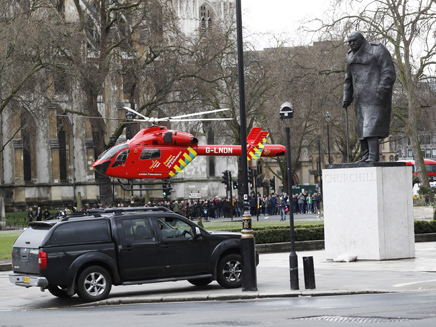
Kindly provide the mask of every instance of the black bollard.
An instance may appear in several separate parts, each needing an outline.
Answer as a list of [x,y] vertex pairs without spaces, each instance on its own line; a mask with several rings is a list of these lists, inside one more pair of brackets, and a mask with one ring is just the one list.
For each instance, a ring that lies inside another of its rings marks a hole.
[[305,289],[316,289],[315,282],[314,265],[312,256],[308,257],[303,257],[304,274],[305,284]]

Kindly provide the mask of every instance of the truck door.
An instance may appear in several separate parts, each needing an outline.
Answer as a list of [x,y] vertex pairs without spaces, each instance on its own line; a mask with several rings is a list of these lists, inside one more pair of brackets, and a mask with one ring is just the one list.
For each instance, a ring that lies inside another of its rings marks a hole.
[[159,251],[159,247],[156,236],[151,226],[149,218],[145,217],[139,218],[123,218],[118,221],[118,227],[120,243],[119,250],[119,255],[120,273],[124,281],[143,280],[157,278],[161,276],[161,267]]
[[163,269],[163,276],[168,277],[175,277],[195,275],[207,273],[208,263],[208,247],[203,237],[195,238],[193,226],[176,217],[159,217],[157,220],[161,234],[160,237],[160,250]]

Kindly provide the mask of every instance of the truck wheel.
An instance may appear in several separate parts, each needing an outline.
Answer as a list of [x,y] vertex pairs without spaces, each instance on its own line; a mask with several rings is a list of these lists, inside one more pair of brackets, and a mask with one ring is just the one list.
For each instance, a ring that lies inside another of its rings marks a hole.
[[107,270],[102,267],[98,266],[90,266],[82,271],[79,276],[77,282],[77,293],[81,299],[88,302],[97,301],[104,299],[107,297],[111,289],[112,283],[111,277]]
[[212,281],[212,279],[210,278],[200,278],[198,279],[188,279],[188,282],[196,286],[205,286],[211,283]]
[[242,286],[242,269],[241,256],[238,254],[228,254],[221,259],[218,264],[217,269],[217,280],[220,285],[225,288],[237,288]]
[[60,298],[68,298],[72,296],[70,295],[68,295],[67,292],[67,288],[65,287],[66,288],[56,285],[51,285],[46,289],[53,295]]

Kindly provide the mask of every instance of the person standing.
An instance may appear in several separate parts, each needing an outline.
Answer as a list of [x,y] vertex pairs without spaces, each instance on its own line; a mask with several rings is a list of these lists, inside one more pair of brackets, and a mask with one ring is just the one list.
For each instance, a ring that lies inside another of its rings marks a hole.
[[307,213],[312,213],[312,205],[313,201],[311,193],[310,192],[306,198],[307,208]]
[[38,207],[36,213],[35,212],[36,221],[41,221],[42,219],[42,212],[40,207]]
[[236,196],[234,204],[235,210],[235,216],[237,217],[241,217],[242,215],[242,210],[241,212],[242,207],[242,203],[239,198],[239,196]]
[[223,199],[219,198],[218,197],[218,201],[219,217],[217,218],[222,217],[224,216],[224,204]]
[[43,211],[45,212],[43,214],[44,220],[48,220],[50,216],[50,213],[47,208]]
[[279,201],[279,205],[280,217],[281,217],[280,221],[285,221],[286,219],[286,214],[285,210],[286,206],[286,201],[282,196]]
[[277,197],[275,193],[274,193],[271,195],[272,205],[271,209],[272,215],[276,215],[277,213]]
[[354,31],[348,37],[348,42],[350,49],[346,55],[347,64],[344,85],[343,108],[347,109],[353,101],[357,122],[357,136],[361,146],[361,159],[357,162],[367,162],[369,163],[379,161],[379,139],[389,137],[390,118],[391,114],[393,85],[396,78],[395,67],[389,52],[383,45],[378,42],[373,42],[369,43],[360,32]]
[[184,200],[181,200],[179,205],[179,209],[180,213],[183,217],[186,217],[186,204]]
[[34,219],[34,214],[33,209],[34,208],[30,207],[28,213],[28,221],[29,223],[33,221]]
[[294,214],[298,213],[297,212],[298,198],[298,194],[296,194],[292,196],[292,209]]
[[318,213],[318,194],[316,193],[314,193],[313,198],[313,211],[314,213]]
[[173,208],[173,211],[178,214],[180,214],[180,208],[179,204],[177,200],[175,200]]
[[304,214],[306,212],[304,212],[305,196],[304,197],[303,193],[299,193],[301,194],[298,197],[298,202],[299,210],[300,214]]

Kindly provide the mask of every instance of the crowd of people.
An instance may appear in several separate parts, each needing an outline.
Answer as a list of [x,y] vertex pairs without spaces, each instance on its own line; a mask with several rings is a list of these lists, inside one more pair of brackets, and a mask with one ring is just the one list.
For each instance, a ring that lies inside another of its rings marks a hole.
[[[280,215],[282,220],[286,220],[286,215],[290,208],[291,203],[290,202],[287,193],[273,193],[269,196],[265,195],[262,198],[258,193],[257,200],[254,196],[250,200],[251,215]],[[322,197],[321,193],[315,193],[313,194],[306,192],[292,195],[292,207],[293,213],[297,214],[318,213],[322,201]]]
[[[241,217],[244,212],[244,203],[237,195],[233,201],[228,198],[215,197],[202,200],[183,200],[151,202],[146,203],[145,207],[163,206],[174,212],[193,220],[200,217],[206,220],[220,218],[224,218]],[[288,195],[284,193],[273,193],[262,197],[260,194],[250,196],[248,202],[251,216],[263,215],[265,216],[272,215],[280,215],[282,220],[286,220],[286,216],[291,206]],[[297,214],[318,213],[322,201],[322,197],[321,193],[313,193],[303,192],[292,196],[292,207],[293,213]],[[31,207],[28,212],[28,218],[29,222],[34,221],[47,220],[53,218],[48,209],[43,210],[39,207],[35,212]],[[81,212],[86,213],[87,209],[72,209],[67,208],[58,210],[54,217],[57,218],[73,213]],[[102,204],[91,208],[92,209],[103,208]],[[124,206],[123,204],[118,204],[118,208]]]

